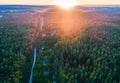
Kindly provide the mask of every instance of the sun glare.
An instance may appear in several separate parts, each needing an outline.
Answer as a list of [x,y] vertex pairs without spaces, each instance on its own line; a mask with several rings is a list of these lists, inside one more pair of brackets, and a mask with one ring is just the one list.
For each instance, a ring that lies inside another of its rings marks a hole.
[[60,6],[62,8],[66,9],[70,9],[74,7],[76,4],[77,6],[77,4],[76,0],[57,0],[56,3],[56,5]]

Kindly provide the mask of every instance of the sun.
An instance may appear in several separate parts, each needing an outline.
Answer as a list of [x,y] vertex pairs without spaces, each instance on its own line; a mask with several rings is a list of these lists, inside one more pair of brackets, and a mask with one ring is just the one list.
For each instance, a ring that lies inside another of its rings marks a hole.
[[66,9],[70,9],[77,5],[77,4],[76,0],[56,0],[56,5],[60,6],[62,8]]

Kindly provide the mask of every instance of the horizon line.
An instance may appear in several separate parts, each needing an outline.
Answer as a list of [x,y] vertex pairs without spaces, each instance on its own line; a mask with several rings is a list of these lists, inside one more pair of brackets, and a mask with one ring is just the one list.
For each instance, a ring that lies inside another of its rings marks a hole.
[[[58,6],[55,4],[0,4],[1,5],[12,5],[10,6],[15,5],[28,6]],[[78,6],[120,6],[120,4],[77,4],[79,5],[75,5]]]

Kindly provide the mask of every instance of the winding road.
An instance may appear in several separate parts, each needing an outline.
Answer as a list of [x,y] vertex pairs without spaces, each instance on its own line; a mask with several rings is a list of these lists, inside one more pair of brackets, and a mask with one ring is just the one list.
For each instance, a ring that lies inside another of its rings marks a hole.
[[31,72],[29,83],[33,83],[32,82],[33,70],[35,65],[36,59],[36,48],[34,48],[34,59],[32,67]]
[[[49,12],[47,11],[51,9],[52,8],[49,8],[39,11],[42,15],[40,19],[40,25],[38,33],[37,31],[35,38],[36,36],[35,41],[36,41],[38,37],[38,35],[39,35],[41,30],[42,30],[43,27],[45,22],[44,23],[45,16],[44,18],[44,13]],[[33,83],[32,82],[33,73],[36,61],[36,50],[37,50],[35,46],[34,48],[34,58],[31,70],[30,78],[29,83]]]

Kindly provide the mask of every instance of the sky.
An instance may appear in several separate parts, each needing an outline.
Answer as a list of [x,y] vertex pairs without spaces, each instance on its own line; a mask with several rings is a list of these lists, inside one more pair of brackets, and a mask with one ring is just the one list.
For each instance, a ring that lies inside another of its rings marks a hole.
[[[55,3],[55,0],[0,0],[0,4],[23,4],[34,5],[32,4],[41,5],[46,5],[50,4],[50,5]],[[120,0],[77,0],[77,3],[81,5],[99,5],[97,4],[106,5],[120,5]],[[61,0],[64,1],[66,0]]]

